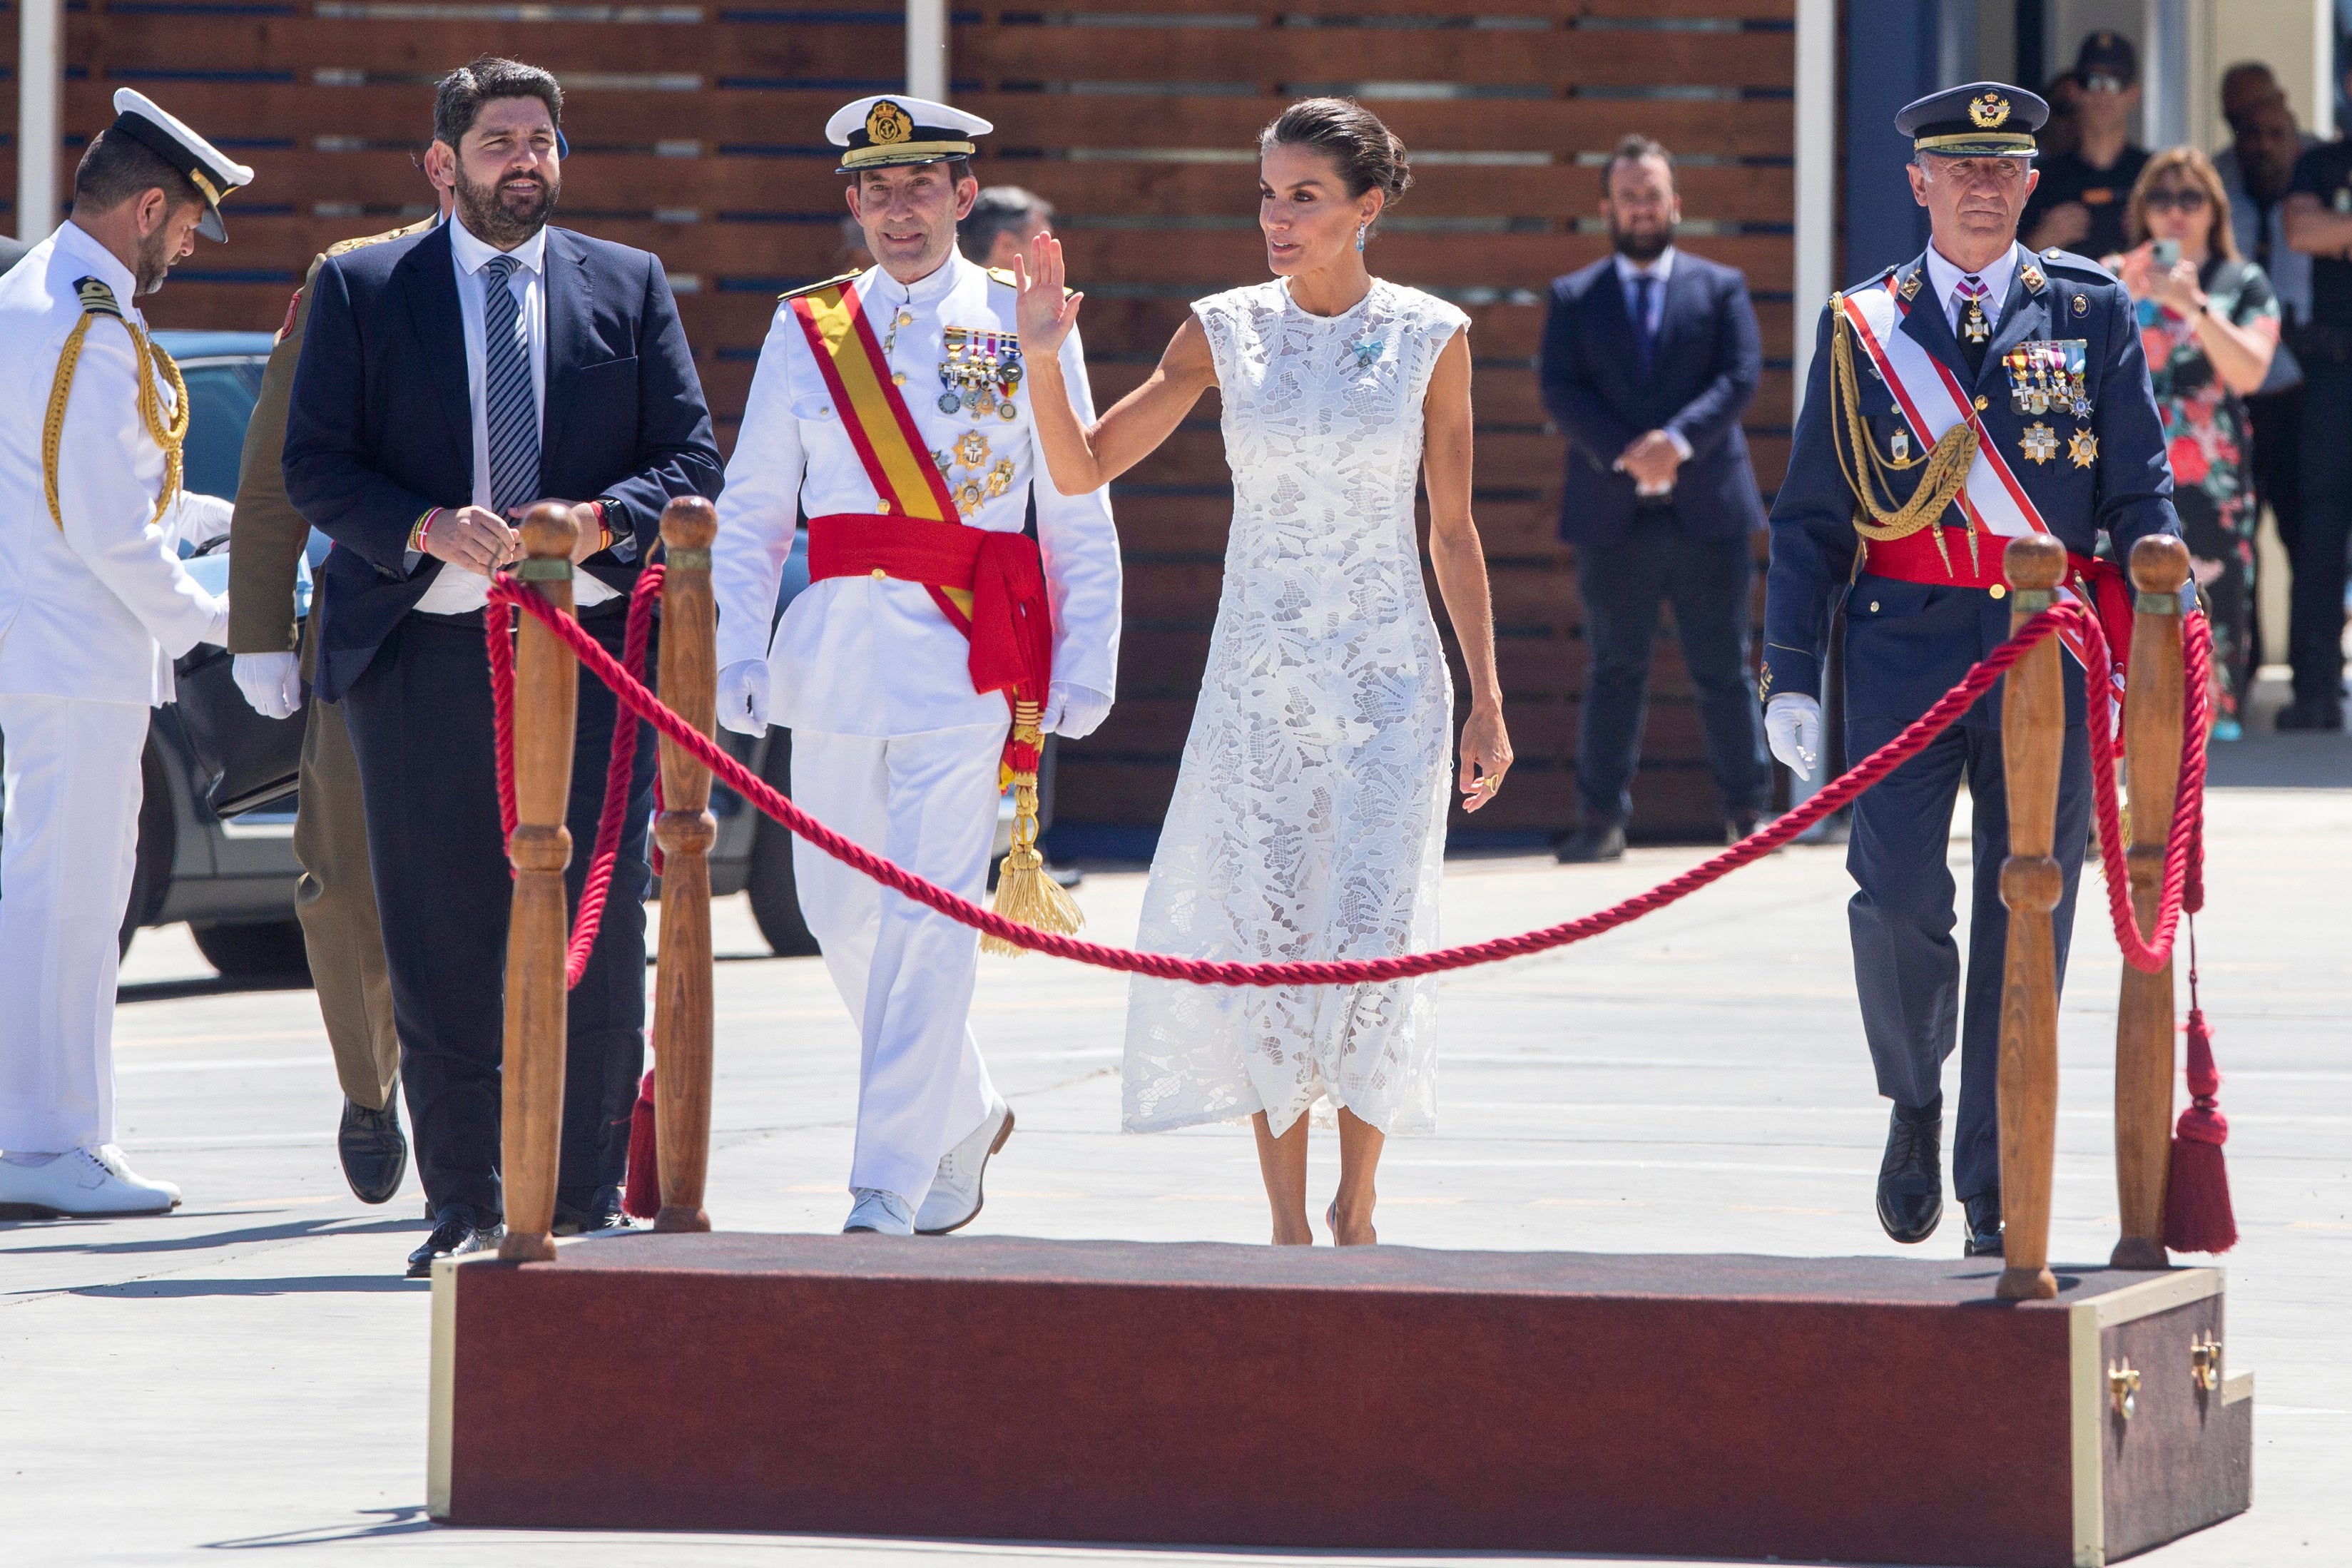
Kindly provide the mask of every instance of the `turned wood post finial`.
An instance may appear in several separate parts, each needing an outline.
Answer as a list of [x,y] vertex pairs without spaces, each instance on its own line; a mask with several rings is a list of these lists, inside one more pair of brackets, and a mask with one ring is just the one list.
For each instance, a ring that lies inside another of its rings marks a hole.
[[2177,595],[2189,579],[2191,568],[2189,551],[2180,538],[2169,535],[2150,535],[2136,542],[2129,555],[2129,574],[2136,588],[2142,593]]

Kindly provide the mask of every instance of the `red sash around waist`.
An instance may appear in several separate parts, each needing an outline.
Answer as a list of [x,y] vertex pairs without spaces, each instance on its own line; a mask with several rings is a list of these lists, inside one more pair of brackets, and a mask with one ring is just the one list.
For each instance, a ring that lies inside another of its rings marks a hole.
[[[2003,538],[1981,533],[1977,536],[1977,557],[1972,566],[1967,530],[1945,527],[1933,533],[1924,529],[1897,541],[1865,541],[1863,571],[1898,581],[1994,591],[1999,597],[2009,591],[2003,571]],[[2127,666],[2135,601],[2125,573],[2115,563],[2069,552],[2066,584],[2094,607],[2107,639],[2118,679]],[[1944,554],[1937,552],[1937,532],[1941,534]]]
[[[874,575],[920,584],[971,644],[969,668],[977,692],[1003,691],[1016,711],[1029,704],[1032,720],[1045,700],[1052,671],[1052,621],[1037,542],[1023,534],[897,515],[832,514],[810,519],[809,563],[812,583],[837,577]],[[1011,757],[1016,772],[1034,769],[1034,744],[1020,740],[1024,725],[1016,722]],[[969,594],[969,610],[950,596],[950,592]]]

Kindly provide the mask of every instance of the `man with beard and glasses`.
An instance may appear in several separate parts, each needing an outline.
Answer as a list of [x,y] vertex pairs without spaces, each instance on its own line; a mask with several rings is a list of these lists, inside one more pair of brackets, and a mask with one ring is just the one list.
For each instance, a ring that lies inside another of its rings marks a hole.
[[1650,138],[1627,136],[1604,167],[1602,207],[1615,254],[1554,282],[1538,367],[1545,404],[1569,442],[1559,534],[1574,546],[1590,666],[1575,762],[1581,825],[1557,843],[1559,859],[1571,863],[1615,859],[1622,856],[1661,603],[1669,605],[1699,708],[1707,762],[1720,797],[1727,842],[1752,833],[1761,821],[1769,781],[1748,659],[1751,538],[1766,522],[1739,419],[1757,389],[1762,365],[1759,329],[1743,274],[1676,248],[1672,240],[1681,216],[1670,153]]
[[[566,507],[578,531],[573,579],[581,622],[617,656],[623,646],[626,601],[673,497],[719,494],[722,473],[705,403],[665,271],[653,255],[547,226],[561,196],[561,88],[545,70],[487,56],[441,79],[427,173],[453,191],[454,219],[426,233],[331,256],[316,273],[282,458],[289,500],[334,542],[320,575],[315,694],[341,703],[355,755],[417,1168],[436,1226],[408,1260],[411,1277],[428,1275],[434,1258],[493,1246],[501,1232],[500,1134],[503,972],[510,893],[496,786],[493,716],[482,620],[490,575],[520,556],[519,520],[542,501]],[[618,1226],[628,1123],[644,1058],[646,853],[655,750],[641,735],[608,906],[583,981],[570,994],[558,1235]],[[568,825],[575,846],[568,885],[577,905],[598,820],[617,704],[599,682],[581,682]]]
[[200,586],[180,563],[178,545],[213,538],[229,526],[230,503],[181,488],[187,394],[174,365],[147,337],[136,298],[155,292],[197,236],[225,240],[218,203],[252,175],[141,93],[116,92],[117,120],[91,141],[76,172],[70,217],[0,279],[0,735],[5,733],[5,816],[0,841],[0,1215],[155,1214],[178,1206],[179,1188],[133,1173],[116,1146],[110,1034],[121,928],[133,879],[150,708],[173,700],[173,658],[226,637],[229,605]]

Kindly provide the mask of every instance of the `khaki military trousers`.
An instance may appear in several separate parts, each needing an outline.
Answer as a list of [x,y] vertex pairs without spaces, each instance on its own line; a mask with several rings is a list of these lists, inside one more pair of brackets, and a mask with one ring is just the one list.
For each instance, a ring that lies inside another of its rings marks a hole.
[[[358,767],[341,704],[321,701],[312,690],[306,704],[306,725],[299,773],[299,803],[293,846],[302,869],[296,900],[308,960],[342,1091],[348,1100],[372,1110],[389,1105],[401,1058],[372,873]],[[306,646],[305,667],[313,665],[313,656]]]

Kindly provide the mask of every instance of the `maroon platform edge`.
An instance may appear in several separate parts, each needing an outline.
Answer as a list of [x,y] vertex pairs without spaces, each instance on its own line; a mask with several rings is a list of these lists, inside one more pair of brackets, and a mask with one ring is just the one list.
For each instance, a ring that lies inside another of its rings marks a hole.
[[1200,1244],[641,1233],[564,1244],[552,1263],[446,1260],[435,1269],[429,1512],[449,1524],[700,1530],[1319,1548],[1553,1551],[2065,1568],[2112,1562],[2245,1510],[2251,1499],[2252,1377],[2199,1376],[2194,1350],[2221,1336],[2220,1271],[2062,1269],[2054,1301],[1993,1301],[1999,1262],[1287,1248]]

